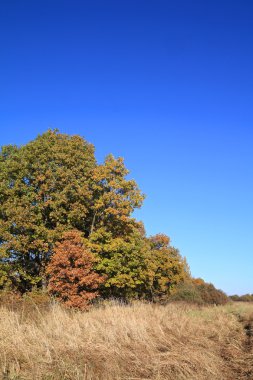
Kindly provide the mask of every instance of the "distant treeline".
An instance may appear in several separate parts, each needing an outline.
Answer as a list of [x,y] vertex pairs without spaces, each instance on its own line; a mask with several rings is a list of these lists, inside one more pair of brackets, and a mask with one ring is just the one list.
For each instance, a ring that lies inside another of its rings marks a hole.
[[244,295],[240,295],[242,296],[236,295],[229,296],[231,297],[229,298],[236,302],[253,302],[253,294],[246,294]]

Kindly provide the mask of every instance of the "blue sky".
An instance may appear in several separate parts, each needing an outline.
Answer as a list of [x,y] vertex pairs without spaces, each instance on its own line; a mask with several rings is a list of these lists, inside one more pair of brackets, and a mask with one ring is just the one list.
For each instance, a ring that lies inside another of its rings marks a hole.
[[143,208],[136,212],[136,217],[143,220],[148,234],[163,232],[170,236],[174,245],[186,256],[194,276],[204,278],[230,294],[253,292],[253,245],[252,241],[253,221],[253,152],[252,147],[253,127],[253,5],[252,1],[194,1],[157,1],[139,0],[117,1],[39,0],[35,1],[1,0],[0,5],[0,41],[1,45],[0,76],[0,145],[11,143],[23,144],[50,127],[72,134],[80,134],[95,145],[97,158],[100,162],[108,152],[124,158],[132,176],[147,196]]

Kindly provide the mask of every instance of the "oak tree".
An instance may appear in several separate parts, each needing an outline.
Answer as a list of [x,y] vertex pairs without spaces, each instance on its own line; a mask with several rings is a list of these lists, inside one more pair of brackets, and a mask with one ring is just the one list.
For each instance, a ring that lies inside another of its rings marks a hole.
[[63,231],[74,228],[78,229],[87,234],[90,228],[89,213],[93,197],[90,184],[93,169],[96,165],[93,146],[80,137],[61,134],[56,131],[49,130],[24,146],[19,147],[13,146],[3,147],[0,154],[0,273],[4,282],[6,272],[12,284],[22,292],[29,290],[34,286],[41,286],[44,279],[45,268],[55,242],[61,235]]
[[29,291],[33,286],[40,287],[46,284],[45,279],[45,270],[55,243],[61,236],[64,231],[76,229],[82,232],[84,237],[91,238],[92,234],[99,230],[110,233],[113,239],[129,235],[137,224],[131,214],[135,208],[141,206],[143,197],[135,181],[126,178],[128,171],[125,166],[122,158],[116,159],[111,155],[107,157],[104,164],[97,165],[94,154],[94,147],[81,137],[62,134],[55,130],[49,130],[24,146],[3,146],[0,153],[0,286],[8,283],[22,292]]

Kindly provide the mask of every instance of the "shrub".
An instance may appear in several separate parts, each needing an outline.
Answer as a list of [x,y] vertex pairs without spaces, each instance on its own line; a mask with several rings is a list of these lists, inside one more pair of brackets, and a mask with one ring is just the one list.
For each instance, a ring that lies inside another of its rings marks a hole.
[[191,303],[201,304],[220,305],[226,304],[229,300],[226,294],[222,291],[215,288],[213,284],[206,283],[202,280],[198,279],[199,280],[192,279],[192,281],[188,281],[179,285],[174,289],[173,293],[170,298],[170,300],[175,301],[183,301]]
[[238,302],[253,302],[253,294],[246,294],[244,295],[240,295],[242,296],[236,295],[229,296],[231,297],[229,298],[233,301]]
[[205,284],[197,285],[197,288],[200,294],[202,299],[205,304],[212,304],[221,305],[226,304],[229,300],[227,296],[224,292],[220,290],[215,288],[213,284],[203,283]]
[[181,301],[198,304],[203,304],[203,301],[199,292],[197,288],[193,283],[189,282],[184,282],[186,283],[182,283],[179,285],[174,289],[172,294],[169,299],[171,301]]

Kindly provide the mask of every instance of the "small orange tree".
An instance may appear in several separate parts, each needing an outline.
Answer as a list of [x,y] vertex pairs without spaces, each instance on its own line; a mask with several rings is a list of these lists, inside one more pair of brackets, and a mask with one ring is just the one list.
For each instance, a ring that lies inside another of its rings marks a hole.
[[98,295],[98,287],[105,279],[94,271],[93,266],[96,261],[95,257],[86,247],[80,232],[76,230],[72,230],[64,233],[61,241],[56,243],[53,255],[50,262],[47,267],[47,273],[49,276],[49,292],[57,297],[67,306],[86,310],[90,302],[93,299]]

